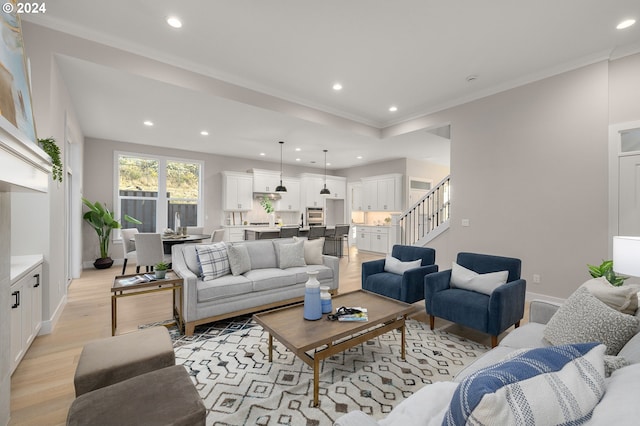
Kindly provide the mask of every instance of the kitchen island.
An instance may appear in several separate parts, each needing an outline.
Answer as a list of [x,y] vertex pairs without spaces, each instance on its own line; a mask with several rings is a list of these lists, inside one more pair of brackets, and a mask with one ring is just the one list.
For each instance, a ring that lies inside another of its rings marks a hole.
[[[253,228],[244,228],[244,240],[254,240],[263,239],[280,238],[280,227],[257,227]],[[309,227],[302,227],[299,231],[299,236],[307,236],[309,231]],[[327,226],[326,230],[332,230],[336,228],[333,226]]]

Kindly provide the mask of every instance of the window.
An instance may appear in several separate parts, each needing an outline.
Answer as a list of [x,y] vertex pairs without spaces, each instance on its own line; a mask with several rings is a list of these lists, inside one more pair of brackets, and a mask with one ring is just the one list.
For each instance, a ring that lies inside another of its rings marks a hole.
[[126,214],[139,220],[143,223],[137,226],[123,221],[123,227],[137,227],[140,232],[161,232],[167,228],[174,229],[174,224],[176,213],[180,215],[180,226],[198,226],[199,219],[202,207],[202,163],[197,161],[164,158],[132,154],[116,153],[117,175],[117,182],[116,207],[117,217],[122,217]]

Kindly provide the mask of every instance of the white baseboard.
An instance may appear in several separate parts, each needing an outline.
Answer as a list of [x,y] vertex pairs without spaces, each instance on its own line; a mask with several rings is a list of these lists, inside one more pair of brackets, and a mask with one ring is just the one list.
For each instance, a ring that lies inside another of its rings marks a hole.
[[53,315],[50,319],[42,321],[40,330],[38,335],[42,335],[51,334],[60,317],[67,302],[67,295],[65,294],[62,298]]

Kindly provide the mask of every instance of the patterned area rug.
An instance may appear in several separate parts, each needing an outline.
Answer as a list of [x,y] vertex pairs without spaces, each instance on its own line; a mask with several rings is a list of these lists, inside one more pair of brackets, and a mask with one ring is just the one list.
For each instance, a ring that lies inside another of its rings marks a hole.
[[184,365],[188,369],[208,411],[207,425],[304,425],[309,426],[332,425],[334,420],[352,410],[361,410],[377,419],[383,418],[401,401],[425,385],[438,381],[448,380],[489,349],[484,346],[437,330],[430,331],[427,324],[413,320],[407,320],[407,335],[406,360],[400,359],[400,333],[396,331],[385,334],[326,360],[322,364],[319,383],[319,407],[313,407],[313,370],[274,339],[274,362],[268,362],[268,333],[249,319],[245,321],[236,319],[227,327],[218,323],[201,333],[175,342],[176,363]]

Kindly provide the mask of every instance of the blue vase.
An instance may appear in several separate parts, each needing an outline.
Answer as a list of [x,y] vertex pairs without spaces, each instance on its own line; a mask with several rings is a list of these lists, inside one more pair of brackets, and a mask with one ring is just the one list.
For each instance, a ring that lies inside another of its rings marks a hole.
[[305,320],[317,320],[322,318],[322,309],[320,293],[320,285],[317,279],[318,271],[309,271],[308,274],[309,278],[305,285],[304,311],[303,315]]

